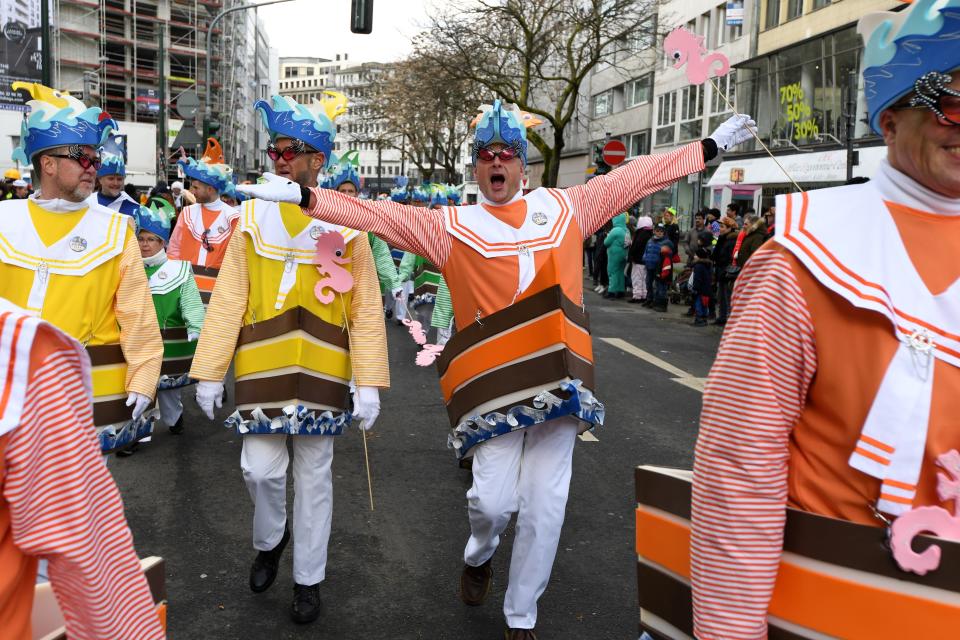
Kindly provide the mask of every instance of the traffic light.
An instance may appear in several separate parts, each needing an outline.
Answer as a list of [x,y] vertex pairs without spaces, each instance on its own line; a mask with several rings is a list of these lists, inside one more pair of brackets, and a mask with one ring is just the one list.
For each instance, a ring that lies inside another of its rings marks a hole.
[[219,137],[218,133],[221,127],[220,121],[212,118],[204,118],[203,125],[204,130],[203,135],[204,139],[211,137]]
[[598,145],[594,147],[594,164],[596,165],[596,169],[593,175],[603,175],[611,171],[611,167],[603,160],[602,146]]
[[353,33],[366,34],[371,34],[372,28],[373,0],[351,0],[351,30]]

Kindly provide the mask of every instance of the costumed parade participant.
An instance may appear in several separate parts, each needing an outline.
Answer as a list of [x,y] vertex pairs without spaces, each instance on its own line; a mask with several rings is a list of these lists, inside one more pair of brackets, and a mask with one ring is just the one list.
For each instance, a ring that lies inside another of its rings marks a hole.
[[509,639],[534,638],[538,599],[547,586],[555,556],[569,488],[573,447],[578,433],[603,422],[603,406],[593,395],[592,353],[586,315],[582,308],[582,240],[628,206],[684,176],[702,170],[706,159],[751,136],[747,116],[732,117],[707,140],[687,145],[670,154],[637,158],[608,174],[568,189],[537,189],[524,196],[520,188],[526,160],[527,143],[524,115],[496,101],[480,116],[472,151],[482,203],[439,210],[418,209],[391,202],[357,201],[329,191],[303,188],[287,178],[266,174],[264,184],[239,187],[258,197],[300,204],[309,215],[374,232],[393,245],[423,256],[441,269],[451,290],[457,332],[440,353],[438,368],[452,429],[448,439],[458,456],[473,455],[473,485],[467,494],[471,534],[464,553],[465,564],[460,580],[460,597],[467,605],[481,605],[490,589],[492,558],[513,513],[519,511],[504,607]]
[[127,527],[119,491],[101,459],[93,425],[89,358],[80,344],[55,327],[0,298],[0,399],[0,544],[0,639],[17,640],[34,637],[31,630],[38,561],[43,559],[71,640],[98,640],[103,638],[160,639],[165,637]]
[[870,182],[776,197],[776,238],[755,252],[738,277],[731,315],[706,388],[694,469],[691,573],[697,638],[764,638],[786,628],[791,637],[926,638],[953,636],[960,617],[960,544],[928,538],[919,554],[910,545],[919,532],[960,540],[960,426],[960,311],[957,298],[958,262],[944,259],[960,250],[960,1],[918,0],[902,11],[867,14],[857,27],[864,40],[863,80],[870,127],[886,141],[887,155]]
[[[439,270],[427,259],[413,252],[406,251],[398,268],[398,277],[408,291],[408,303],[415,312],[417,320],[424,326],[432,326],[432,316],[437,296],[442,280]],[[413,207],[434,209],[446,202],[446,195],[436,188],[441,185],[419,185],[412,190],[410,200]]]
[[[385,309],[389,309],[388,318],[393,312],[394,302],[402,292],[402,287],[399,279],[397,266],[394,261],[389,246],[381,239],[372,233],[368,233],[368,237],[384,303]],[[357,168],[359,164],[359,154],[355,151],[348,151],[339,159],[334,158],[331,164],[331,170],[325,179],[322,186],[357,198],[362,184]]]
[[13,152],[14,161],[33,164],[39,190],[28,199],[0,203],[0,296],[42,318],[83,343],[93,364],[94,419],[104,451],[125,448],[151,433],[154,416],[148,412],[159,380],[163,349],[134,231],[134,219],[89,201],[100,160],[97,150],[114,127],[114,121],[97,107],[89,108],[72,96],[38,84],[16,83],[12,87],[30,92],[30,115],[23,121],[19,146]]
[[[236,351],[236,411],[226,422],[244,436],[241,465],[254,506],[253,546],[258,552],[251,569],[250,586],[255,593],[265,591],[274,581],[281,556],[292,532],[294,540],[294,594],[291,616],[298,624],[313,621],[320,615],[320,583],[324,580],[332,513],[332,478],[333,436],[340,435],[355,417],[368,430],[379,415],[379,389],[389,387],[385,328],[376,273],[366,236],[352,229],[324,223],[304,215],[297,205],[251,200],[243,204],[238,231],[230,241],[195,356],[191,377],[198,380],[197,403],[212,420],[214,404],[220,407],[224,376]],[[347,109],[342,95],[327,91],[328,99],[309,108],[285,96],[255,103],[272,138],[268,152],[279,174],[316,187],[318,173],[328,163],[336,132],[334,119]],[[287,436],[293,436],[295,497],[292,528],[286,525]],[[346,404],[352,392],[352,411]]]
[[160,417],[174,435],[183,433],[181,389],[191,383],[188,373],[203,323],[205,311],[189,262],[169,259],[165,251],[175,210],[165,199],[155,198],[148,207],[141,207],[137,214],[138,240],[164,345],[164,355],[157,395]]
[[[413,280],[401,278],[400,269],[406,254],[401,250],[391,246],[391,253],[398,275],[398,281],[401,291],[395,295],[394,313],[397,324],[402,324],[408,315],[408,304],[410,296],[413,292]],[[410,203],[410,194],[407,188],[408,178],[404,176],[399,176],[394,179],[396,185],[390,192],[389,197],[390,201],[405,204]]]
[[122,150],[117,142],[110,136],[105,142],[101,151],[101,165],[97,172],[100,189],[91,196],[91,202],[95,201],[102,206],[127,215],[135,216],[140,205],[124,191],[124,186],[126,173]]
[[219,196],[232,184],[232,169],[225,164],[220,145],[214,138],[208,138],[206,151],[200,161],[190,158],[178,161],[181,169],[190,180],[190,192],[197,202],[182,207],[167,248],[167,256],[172,259],[189,261],[193,266],[195,276],[204,304],[208,303],[230,238],[239,218],[239,210],[225,203]]
[[221,199],[226,205],[237,209],[244,199],[244,197],[236,191],[236,183],[231,180],[227,182],[224,190],[221,194]]

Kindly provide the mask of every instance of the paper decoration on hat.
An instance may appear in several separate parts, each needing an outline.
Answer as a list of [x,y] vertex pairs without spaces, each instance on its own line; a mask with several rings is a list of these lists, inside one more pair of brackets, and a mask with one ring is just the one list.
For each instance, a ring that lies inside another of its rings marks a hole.
[[273,95],[269,102],[262,100],[255,103],[254,108],[260,112],[264,125],[273,140],[283,137],[299,140],[313,149],[323,153],[325,158],[325,167],[330,165],[332,147],[336,134],[335,119],[347,112],[347,99],[344,94],[332,91],[324,91],[321,100],[313,99],[312,104],[308,107],[287,96]]
[[527,136],[526,129],[542,124],[543,121],[534,115],[523,111],[516,105],[502,102],[497,98],[492,105],[481,105],[479,114],[471,123],[471,127],[476,127],[472,153],[473,164],[477,164],[477,154],[480,149],[495,144],[501,144],[514,148],[525,167],[527,160]]
[[673,69],[679,69],[685,65],[687,79],[691,84],[700,85],[708,81],[711,77],[721,77],[727,75],[730,70],[729,59],[723,54],[718,52],[708,53],[704,44],[704,37],[693,33],[681,27],[669,33],[664,40],[664,49],[668,57],[674,60]]
[[395,187],[390,192],[389,196],[392,201],[402,203],[406,203],[409,199],[409,195],[407,190],[408,180],[408,176],[398,176],[394,179]]
[[913,91],[917,81],[931,73],[948,73],[960,67],[960,0],[916,0],[912,5],[899,12],[874,12],[862,17],[856,29],[865,42],[863,61],[864,92],[867,102],[870,125],[874,132],[881,134],[879,119],[882,112]]
[[410,200],[414,202],[428,203],[431,199],[431,193],[429,189],[429,185],[419,185],[414,187],[410,195]]
[[209,164],[226,164],[221,146],[218,140],[213,137],[208,137],[206,147],[204,152],[199,161]]
[[97,173],[98,177],[113,175],[125,176],[125,137],[121,135],[115,135],[111,134],[105,140],[101,148],[101,166]]
[[186,176],[215,188],[218,192],[223,193],[227,190],[228,184],[232,182],[233,174],[232,169],[225,164],[220,143],[213,137],[207,139],[207,145],[201,160],[183,157],[177,162]]
[[447,185],[447,198],[455,207],[461,203],[462,193],[461,191],[462,185],[459,186],[455,185]]
[[89,107],[66,92],[57,91],[38,83],[15,82],[10,85],[13,90],[26,90],[33,98],[27,102],[30,112],[21,125],[20,145],[13,150],[12,159],[24,165],[29,164],[37,152],[56,147],[74,145],[101,146],[111,132],[117,130],[117,124],[108,114],[97,107]]
[[175,215],[175,209],[163,198],[155,197],[150,200],[149,206],[140,206],[134,216],[138,231],[147,231],[163,239],[164,243],[168,242],[170,237],[172,221]]
[[328,174],[322,183],[321,187],[335,190],[341,185],[347,182],[351,182],[359,192],[361,185],[361,179],[357,169],[359,166],[359,152],[355,150],[350,150],[338,159],[336,155],[332,155],[330,168]]

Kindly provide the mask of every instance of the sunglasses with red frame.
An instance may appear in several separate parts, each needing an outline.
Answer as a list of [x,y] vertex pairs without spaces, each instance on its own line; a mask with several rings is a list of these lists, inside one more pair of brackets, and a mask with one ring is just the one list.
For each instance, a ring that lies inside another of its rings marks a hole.
[[518,155],[517,151],[512,147],[506,147],[498,151],[494,151],[488,148],[485,147],[478,149],[477,154],[478,159],[485,162],[492,162],[494,158],[498,158],[503,162],[507,162],[517,157]]

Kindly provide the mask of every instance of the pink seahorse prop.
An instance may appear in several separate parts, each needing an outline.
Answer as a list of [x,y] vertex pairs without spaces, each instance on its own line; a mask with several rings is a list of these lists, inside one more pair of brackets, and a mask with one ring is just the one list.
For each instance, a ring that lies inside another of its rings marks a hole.
[[[352,259],[344,257],[347,248],[343,237],[338,231],[328,231],[319,235],[316,242],[316,250],[314,262],[321,277],[315,286],[314,291],[315,296],[322,304],[328,304],[334,300],[336,293],[346,293],[352,288],[354,281],[352,274],[341,265],[349,265]],[[324,289],[331,289],[325,293]]]
[[[694,34],[682,27],[676,29],[667,35],[664,41],[664,48],[666,52],[675,62],[672,68],[679,69],[686,63],[686,73],[689,83],[699,85],[705,83],[711,76],[720,77],[728,74],[730,70],[730,64],[728,59],[724,54],[716,52],[708,54],[704,45],[704,37]],[[719,63],[716,69],[712,68]]]
[[422,347],[422,350],[417,353],[415,362],[418,366],[427,367],[432,365],[443,349],[443,345],[428,344],[425,331],[424,331],[420,322],[406,318],[401,321],[407,327],[410,334],[416,343]]
[[935,545],[931,545],[921,553],[916,553],[911,546],[914,538],[920,534],[929,533],[943,539],[960,541],[960,454],[956,449],[938,457],[937,463],[946,470],[947,474],[938,473],[938,494],[941,502],[954,501],[954,514],[939,506],[927,506],[915,508],[897,518],[891,527],[891,546],[894,557],[901,569],[921,575],[938,568],[941,557],[941,549]]

